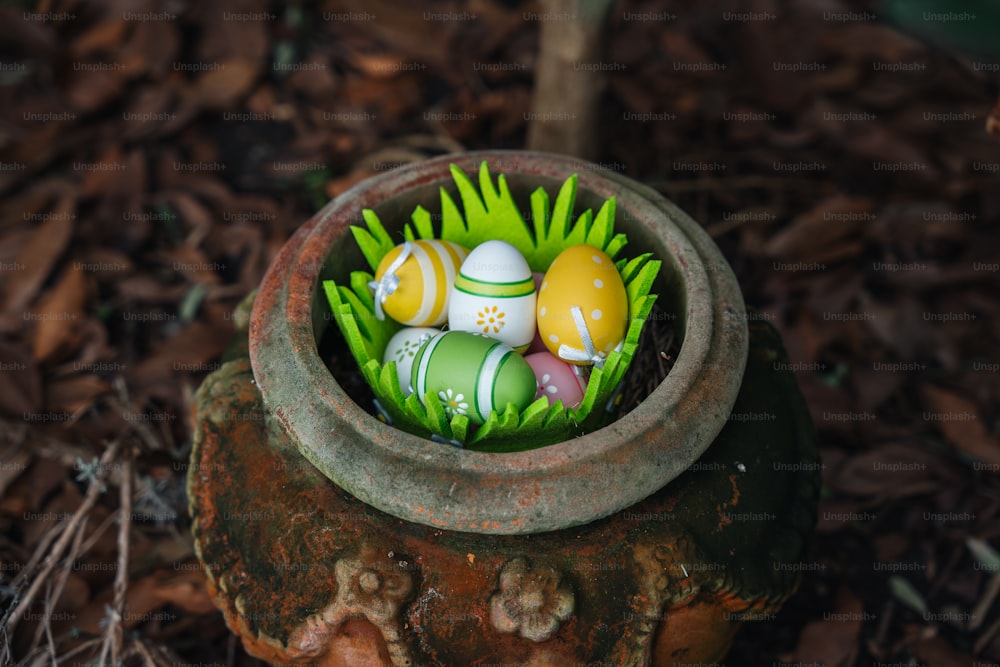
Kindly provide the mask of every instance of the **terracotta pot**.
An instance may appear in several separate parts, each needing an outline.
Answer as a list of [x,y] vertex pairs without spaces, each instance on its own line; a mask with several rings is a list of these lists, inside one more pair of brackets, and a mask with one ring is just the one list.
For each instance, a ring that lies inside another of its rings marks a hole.
[[[518,152],[485,152],[440,158],[402,168],[365,181],[334,200],[288,242],[261,285],[250,326],[250,358],[266,408],[306,458],[336,484],[364,502],[397,517],[445,529],[482,533],[515,534],[553,530],[586,523],[630,506],[664,486],[701,455],[725,424],[740,386],[747,352],[746,316],[738,284],[717,248],[695,222],[657,193],[625,177],[568,157]],[[629,235],[628,256],[651,252],[664,262],[655,290],[668,313],[677,313],[676,330],[684,341],[672,371],[642,405],[610,426],[577,439],[522,453],[493,454],[452,448],[385,426],[350,398],[326,368],[316,349],[325,327],[333,326],[317,286],[328,277],[347,285],[350,271],[365,268],[348,226],[360,223],[362,208],[373,208],[394,237],[401,238],[402,227],[417,204],[432,208],[441,187],[453,190],[450,163],[474,175],[483,159],[489,162],[492,173],[505,173],[516,201],[527,203],[530,192],[541,186],[553,191],[571,174],[579,173],[578,209],[597,208],[606,198],[617,197],[617,229]]]
[[[197,428],[188,483],[196,544],[218,604],[251,652],[273,661],[309,661],[332,665],[679,665],[720,660],[742,621],[767,618],[795,588],[815,516],[819,469],[812,426],[773,329],[746,316],[734,277],[715,246],[694,222],[655,192],[628,179],[570,158],[528,153],[490,152],[450,156],[403,168],[365,182],[333,201],[292,237],[267,274],[229,361],[207,379],[196,397]],[[323,364],[317,349],[327,327],[335,326],[317,288],[321,280],[364,267],[348,228],[359,221],[361,208],[374,208],[393,233],[416,205],[437,202],[438,187],[451,188],[450,162],[472,173],[483,159],[507,177],[517,200],[537,187],[556,188],[571,172],[580,174],[577,208],[596,208],[606,197],[617,196],[619,229],[629,235],[628,256],[651,250],[664,264],[656,292],[684,340],[671,373],[636,409],[601,430],[564,443],[516,454],[471,452],[416,437],[385,425],[352,400]]]

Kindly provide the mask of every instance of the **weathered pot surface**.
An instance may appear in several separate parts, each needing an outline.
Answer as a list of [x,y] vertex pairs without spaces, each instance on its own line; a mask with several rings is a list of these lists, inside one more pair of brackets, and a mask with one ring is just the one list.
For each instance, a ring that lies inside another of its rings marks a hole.
[[773,328],[751,319],[749,360],[731,418],[706,453],[670,484],[627,509],[580,527],[528,535],[489,535],[443,530],[389,516],[353,498],[308,463],[282,431],[266,427],[262,402],[246,354],[247,330],[238,323],[238,335],[220,368],[208,377],[195,396],[197,426],[187,480],[195,545],[213,595],[228,624],[252,654],[278,664],[303,663],[341,667],[453,667],[457,665],[672,667],[720,664],[741,622],[769,620],[796,587],[815,520],[819,477],[814,434],[807,411]]
[[[657,491],[680,474],[706,450],[724,426],[739,392],[747,355],[746,315],[737,281],[715,245],[695,222],[656,192],[628,178],[572,158],[527,152],[488,151],[446,156],[398,169],[363,182],[330,203],[292,237],[267,273],[256,298],[250,322],[250,361],[268,419],[328,478],[361,501],[401,519],[443,529],[490,534],[522,534],[556,530],[594,521],[630,506]],[[617,229],[629,236],[628,257],[651,251],[664,264],[653,292],[660,295],[658,303],[677,314],[676,326],[683,343],[670,374],[637,408],[600,430],[572,440],[525,452],[496,454],[454,448],[388,427],[352,400],[324,365],[316,345],[326,327],[335,326],[317,286],[329,277],[345,282],[350,271],[365,268],[348,227],[360,223],[362,208],[373,208],[391,233],[399,233],[417,203],[434,213],[440,187],[453,190],[449,164],[473,174],[485,159],[493,173],[504,173],[517,200],[526,202],[529,192],[540,186],[553,192],[572,173],[580,175],[576,209],[595,208],[611,196],[617,199]]]

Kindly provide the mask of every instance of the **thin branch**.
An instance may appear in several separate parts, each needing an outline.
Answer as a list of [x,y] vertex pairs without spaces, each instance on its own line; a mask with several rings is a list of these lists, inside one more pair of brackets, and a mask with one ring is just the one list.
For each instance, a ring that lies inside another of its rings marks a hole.
[[977,656],[981,655],[992,642],[1000,631],[1000,619],[997,619],[976,641],[973,648],[973,654]]
[[45,637],[47,641],[47,647],[54,664],[57,664],[58,654],[51,629],[51,623],[47,622],[41,624],[44,629]]
[[[54,666],[65,664],[74,656],[78,655],[96,646],[101,640],[96,639],[89,639],[78,645],[66,653],[58,656],[54,659],[48,658],[47,664]],[[37,650],[32,653],[27,654],[20,663],[4,662],[0,664],[6,665],[11,664],[26,665],[38,663],[42,659],[41,651]]]
[[[89,448],[35,432],[30,431],[27,424],[20,422],[15,422],[5,419],[0,419],[0,442],[11,442],[27,444],[34,455],[63,462],[68,465],[72,465],[76,458],[84,459],[93,455]],[[26,439],[30,437],[30,442]]]
[[29,560],[21,569],[17,577],[14,578],[11,585],[16,589],[20,589],[30,577],[33,572],[37,569],[44,558],[50,553],[49,547],[58,537],[62,535],[68,523],[61,522],[46,531]]
[[128,585],[128,575],[130,555],[130,533],[132,518],[132,490],[133,464],[132,453],[130,449],[126,449],[123,458],[123,472],[122,483],[120,487],[120,520],[118,536],[118,566],[114,586],[114,605],[118,622],[115,627],[112,655],[114,665],[120,664],[123,641],[123,626],[125,615],[126,596]]
[[985,591],[978,601],[971,614],[971,619],[968,626],[969,630],[973,631],[977,630],[985,619],[986,615],[1000,593],[1000,572],[992,576],[986,587]]
[[107,656],[113,666],[122,664],[124,637],[125,604],[128,585],[129,545],[132,511],[132,450],[126,447],[122,460],[122,474],[119,489],[120,507],[118,511],[119,527],[117,542],[118,554],[117,568],[113,590],[113,603],[109,611],[105,628],[100,655],[100,664],[104,665]]
[[99,540],[110,525],[117,519],[117,515],[111,512],[91,534],[83,544],[80,551],[81,554],[88,553]]
[[137,639],[129,642],[129,654],[125,657],[130,657],[134,655],[139,655],[143,660],[145,664],[151,667],[174,667],[184,662],[182,659],[165,646],[150,645],[145,641],[141,639]]
[[140,640],[133,643],[132,645],[134,652],[138,654],[142,659],[145,665],[149,667],[159,667],[156,659],[149,651],[143,642]]
[[132,412],[139,412],[139,410],[127,400],[127,394],[123,380],[115,383],[115,387],[119,393],[119,397],[108,397],[107,403],[115,410],[128,422],[130,428],[145,444],[149,451],[162,451],[164,447],[162,443],[149,425],[139,420],[127,418],[130,405]]
[[47,636],[50,646],[51,654],[54,659],[57,655],[51,635],[51,619],[55,610],[55,606],[61,596],[76,557],[82,552],[81,545],[85,531],[81,529],[77,531],[68,555],[63,564],[55,582],[54,589],[50,585],[46,593],[44,622],[38,625],[32,646],[32,651],[40,642],[43,631]]
[[96,638],[92,639],[89,639],[61,656],[57,660],[56,664],[64,664],[71,658],[90,649],[95,647],[99,644],[100,640]]
[[96,503],[104,486],[104,480],[110,463],[117,455],[120,445],[119,441],[113,441],[105,451],[100,460],[100,465],[95,479],[91,480],[84,498],[78,509],[68,521],[51,551],[42,563],[39,571],[20,602],[6,613],[3,619],[3,626],[9,635],[13,635],[19,619],[26,610],[34,601],[39,591],[48,579],[66,551],[77,530],[81,529],[91,510]]

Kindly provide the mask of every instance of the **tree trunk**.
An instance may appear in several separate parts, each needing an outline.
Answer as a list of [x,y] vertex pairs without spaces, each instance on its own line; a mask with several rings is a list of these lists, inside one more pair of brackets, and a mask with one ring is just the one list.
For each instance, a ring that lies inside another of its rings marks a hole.
[[604,21],[613,4],[612,0],[541,0],[543,16],[533,102],[527,141],[527,149],[567,154],[592,160],[598,155],[597,128],[600,96],[603,90],[604,77],[599,68],[603,54]]

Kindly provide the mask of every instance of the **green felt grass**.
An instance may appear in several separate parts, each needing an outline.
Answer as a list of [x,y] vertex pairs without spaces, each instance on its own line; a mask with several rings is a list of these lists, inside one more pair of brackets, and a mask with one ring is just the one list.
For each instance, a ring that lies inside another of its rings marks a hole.
[[[613,418],[614,398],[635,353],[639,336],[657,296],[649,293],[662,263],[647,253],[630,259],[618,256],[628,241],[625,235],[614,231],[615,199],[606,200],[595,216],[589,208],[573,220],[578,176],[570,176],[561,187],[553,204],[546,191],[539,187],[525,204],[533,224],[526,224],[502,173],[495,184],[486,162],[481,163],[478,187],[466,174],[453,165],[451,171],[457,187],[461,208],[443,187],[440,192],[442,215],[440,229],[435,231],[429,211],[418,205],[404,229],[404,239],[393,240],[372,209],[362,211],[366,227],[352,226],[353,235],[372,272],[354,271],[347,286],[327,279],[322,286],[335,319],[361,371],[374,392],[385,418],[395,427],[417,435],[478,450],[500,452],[521,451],[559,442],[598,429]],[[403,326],[387,318],[381,321],[375,317],[373,296],[367,285],[382,257],[401,241],[434,238],[455,242],[471,250],[484,241],[498,239],[512,244],[522,253],[533,271],[545,272],[553,260],[565,247],[585,243],[600,248],[615,261],[628,295],[630,322],[621,351],[610,353],[603,367],[593,371],[582,403],[576,409],[567,409],[560,403],[549,406],[546,398],[539,398],[520,412],[510,403],[503,412],[493,412],[482,426],[476,427],[460,414],[448,419],[440,402],[428,394],[426,408],[414,394],[404,399],[398,385],[395,362],[380,363],[389,340]]]

